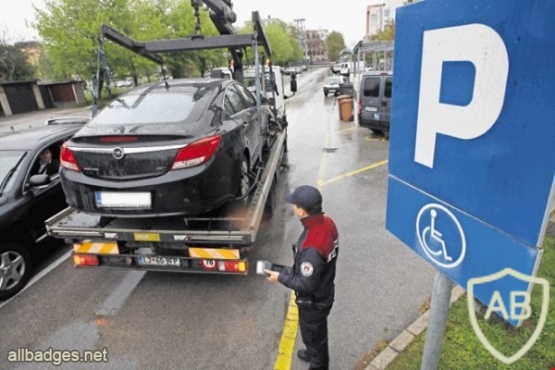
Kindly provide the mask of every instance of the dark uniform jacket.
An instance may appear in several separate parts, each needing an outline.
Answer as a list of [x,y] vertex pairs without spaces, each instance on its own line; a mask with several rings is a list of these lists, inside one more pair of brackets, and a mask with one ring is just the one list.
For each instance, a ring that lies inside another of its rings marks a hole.
[[304,230],[294,248],[295,262],[292,268],[284,268],[279,276],[279,281],[284,285],[294,290],[298,297],[307,297],[315,303],[329,304],[333,303],[334,295],[334,281],[336,269],[336,263],[338,252],[338,232],[335,224],[332,219],[322,213],[312,215],[301,220]]

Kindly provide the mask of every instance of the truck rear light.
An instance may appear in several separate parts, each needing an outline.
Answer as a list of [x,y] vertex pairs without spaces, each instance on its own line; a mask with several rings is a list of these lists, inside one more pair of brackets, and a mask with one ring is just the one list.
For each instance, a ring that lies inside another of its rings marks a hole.
[[213,136],[207,137],[192,143],[181,149],[179,151],[176,156],[172,165],[171,169],[174,170],[192,167],[203,163],[209,160],[213,156],[217,149],[221,140],[221,135],[215,135]]
[[71,149],[67,147],[67,143],[64,143],[62,147],[60,158],[60,162],[61,166],[67,169],[79,172],[81,169],[72,150]]
[[218,270],[222,272],[246,272],[247,268],[247,265],[245,261],[218,261]]
[[98,266],[99,264],[98,257],[94,255],[86,255],[74,254],[73,257],[74,262],[75,266]]

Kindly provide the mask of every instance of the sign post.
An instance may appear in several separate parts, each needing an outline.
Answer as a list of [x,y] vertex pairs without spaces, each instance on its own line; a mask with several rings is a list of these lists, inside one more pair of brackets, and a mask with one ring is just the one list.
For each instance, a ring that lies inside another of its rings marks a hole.
[[[510,307],[516,315],[504,318],[515,327],[520,325],[530,304],[515,301],[515,297],[529,296],[534,282],[521,276],[535,277],[542,253],[541,246],[555,192],[555,98],[553,64],[555,57],[555,3],[547,0],[524,2],[517,0],[427,0],[398,9],[396,17],[395,56],[391,135],[390,142],[386,228],[439,271],[434,290],[430,326],[437,334],[428,333],[428,337],[442,335],[449,300],[446,296],[448,278],[465,288],[470,282],[484,282],[472,286],[473,296],[488,305],[493,300],[500,307]],[[425,360],[430,362],[426,369],[433,369],[438,357],[437,344],[426,344]],[[496,279],[478,279],[485,276],[496,276]],[[516,273],[498,274],[507,269]]]

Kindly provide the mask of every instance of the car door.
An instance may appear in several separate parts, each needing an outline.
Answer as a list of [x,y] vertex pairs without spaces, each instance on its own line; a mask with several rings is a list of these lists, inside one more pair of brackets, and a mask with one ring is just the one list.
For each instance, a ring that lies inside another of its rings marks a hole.
[[381,116],[382,114],[381,120],[385,122],[388,126],[390,122],[391,108],[392,90],[393,86],[392,81],[392,76],[388,76],[382,78],[383,91],[381,103]]
[[378,74],[377,76],[366,76],[362,81],[361,86],[361,110],[362,114],[365,119],[375,121],[380,121],[381,105],[380,91],[381,87],[381,78]]
[[53,158],[59,157],[60,148],[65,140],[60,140],[35,152],[31,167],[28,171],[23,186],[23,195],[27,204],[27,222],[32,235],[37,242],[43,240],[46,236],[45,220],[67,207],[58,172],[50,176],[51,182],[47,185],[36,187],[31,187],[29,183],[30,177],[36,174],[38,166],[40,153],[46,148],[50,148],[53,153]]
[[[226,91],[226,104],[230,105],[235,113],[232,118],[244,126],[246,143],[250,153],[250,159],[251,166],[256,163],[259,157],[261,146],[261,136],[259,120],[255,102],[247,100],[244,96],[244,91],[240,92],[239,88],[246,89],[239,84],[230,84]],[[253,99],[252,95],[246,91]]]

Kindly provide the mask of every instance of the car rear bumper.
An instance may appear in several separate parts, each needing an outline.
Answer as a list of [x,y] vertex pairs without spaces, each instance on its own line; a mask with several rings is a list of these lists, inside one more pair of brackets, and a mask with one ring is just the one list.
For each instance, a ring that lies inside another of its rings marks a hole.
[[359,113],[358,120],[359,126],[374,130],[379,130],[388,132],[390,128],[390,120],[377,120],[372,117],[374,117],[372,113]]
[[[123,217],[145,217],[179,215],[196,215],[210,211],[235,198],[236,191],[239,187],[239,169],[231,165],[225,166],[217,165],[212,160],[209,164],[181,170],[171,171],[162,176],[135,181],[109,181],[88,177],[80,173],[63,169],[60,175],[62,186],[69,206],[83,212],[108,216]],[[104,193],[108,192],[125,195],[132,193],[145,193],[150,194],[151,203],[150,207],[140,206],[99,206],[97,198],[99,192]]]

